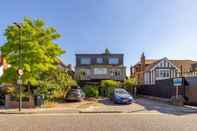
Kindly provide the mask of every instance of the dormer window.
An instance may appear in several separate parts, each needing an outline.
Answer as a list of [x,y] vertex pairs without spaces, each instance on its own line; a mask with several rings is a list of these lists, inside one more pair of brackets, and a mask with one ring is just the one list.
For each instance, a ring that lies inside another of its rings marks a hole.
[[109,64],[113,65],[117,65],[119,63],[119,59],[117,58],[109,58]]
[[82,58],[80,60],[80,64],[85,65],[91,64],[91,58],[87,57]]
[[103,64],[104,61],[102,57],[98,57],[97,59],[96,57],[96,63],[99,64]]

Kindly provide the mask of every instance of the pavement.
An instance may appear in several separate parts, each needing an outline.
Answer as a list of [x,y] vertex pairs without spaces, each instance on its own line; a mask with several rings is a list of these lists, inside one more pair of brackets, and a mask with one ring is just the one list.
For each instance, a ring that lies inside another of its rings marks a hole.
[[143,113],[160,113],[164,114],[181,115],[196,113],[197,113],[197,107],[188,106],[180,107],[171,105],[165,102],[158,101],[150,99],[144,98],[137,98],[133,104],[125,105],[118,105],[113,103],[110,99],[104,98],[102,99],[97,100],[99,101],[85,101],[78,103],[70,103],[60,104],[53,108],[40,108],[28,109],[24,109],[20,112],[18,112],[18,109],[0,109],[0,114],[43,114],[72,113]]

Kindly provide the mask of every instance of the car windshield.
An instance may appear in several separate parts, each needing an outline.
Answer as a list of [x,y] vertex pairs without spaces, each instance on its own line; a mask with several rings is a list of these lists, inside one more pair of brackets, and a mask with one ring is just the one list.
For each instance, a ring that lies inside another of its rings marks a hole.
[[128,94],[128,92],[124,90],[116,90],[115,92],[118,94]]

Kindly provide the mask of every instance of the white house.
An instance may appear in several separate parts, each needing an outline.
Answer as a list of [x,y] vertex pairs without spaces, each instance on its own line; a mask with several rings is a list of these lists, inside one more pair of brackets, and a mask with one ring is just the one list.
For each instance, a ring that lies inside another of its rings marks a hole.
[[150,84],[155,84],[156,80],[170,79],[171,78],[180,77],[181,75],[185,77],[190,76],[196,76],[196,73],[194,72],[192,72],[192,63],[196,63],[194,61],[188,60],[168,60],[167,58],[163,58],[163,59],[156,61],[148,66],[146,68],[144,74],[144,83],[145,85]]
[[187,60],[169,60],[169,59],[165,57],[165,58],[159,60],[153,59],[146,59],[143,52],[141,59],[136,65],[135,65],[131,67],[131,76],[137,77],[139,84],[143,85],[144,84],[146,85],[155,84],[157,80],[160,80],[173,78],[182,76],[185,77],[197,76],[196,70],[197,68],[197,61]]

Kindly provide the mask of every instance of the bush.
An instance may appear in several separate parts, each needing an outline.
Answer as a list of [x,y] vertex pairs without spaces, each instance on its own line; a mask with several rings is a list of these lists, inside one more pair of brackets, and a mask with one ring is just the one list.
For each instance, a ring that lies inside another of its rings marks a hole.
[[111,97],[112,95],[113,90],[116,88],[120,87],[120,82],[119,82],[112,80],[105,80],[101,81],[102,92],[105,92],[103,93],[105,97],[106,96]]
[[136,78],[131,78],[124,81],[124,87],[128,89],[130,88],[134,88],[137,84],[137,82]]
[[102,80],[101,83],[101,87],[106,87],[104,88],[108,87],[112,88],[116,88],[120,86],[120,83],[116,81],[112,80]]
[[125,80],[124,81],[124,88],[128,91],[133,95],[136,96],[136,92],[137,80],[136,78],[130,78]]
[[94,85],[89,85],[84,88],[84,92],[87,98],[88,97],[98,97],[99,95],[98,87]]
[[184,106],[185,101],[186,102],[183,96],[179,95],[178,97],[174,96],[173,95],[170,99],[170,103],[177,106]]

